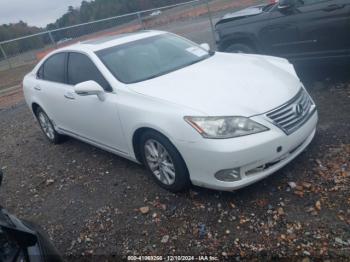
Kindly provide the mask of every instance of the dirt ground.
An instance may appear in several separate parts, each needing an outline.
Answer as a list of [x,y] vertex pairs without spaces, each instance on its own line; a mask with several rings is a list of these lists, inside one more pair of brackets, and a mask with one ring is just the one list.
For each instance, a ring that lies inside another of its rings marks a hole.
[[19,88],[9,92],[5,94],[0,95],[0,110],[13,106],[23,101],[23,92],[21,88],[19,86]]
[[30,65],[25,65],[23,66],[10,69],[4,71],[0,71],[0,90],[18,85],[21,83],[24,77],[29,71],[33,69],[34,65],[35,64],[28,64]]
[[51,145],[44,137],[23,101],[11,106],[0,106],[0,166],[6,173],[0,196],[0,203],[14,214],[39,224],[47,231],[55,245],[64,256],[78,258],[94,255],[181,255],[213,255],[231,260],[272,259],[301,260],[305,262],[315,259],[338,261],[348,261],[350,254],[350,131],[350,83],[349,68],[340,67],[309,70],[300,69],[300,75],[317,104],[320,118],[316,136],[310,147],[294,161],[270,177],[258,183],[233,193],[218,192],[194,187],[189,192],[178,194],[169,193],[155,185],[144,168],[129,161],[73,139],[59,145]]

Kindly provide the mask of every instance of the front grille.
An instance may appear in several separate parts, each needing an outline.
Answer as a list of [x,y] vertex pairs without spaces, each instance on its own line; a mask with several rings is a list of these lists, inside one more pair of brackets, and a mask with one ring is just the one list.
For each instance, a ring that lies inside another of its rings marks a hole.
[[306,91],[302,88],[294,98],[289,101],[285,104],[267,113],[266,115],[272,122],[274,124],[281,129],[288,135],[294,132],[305,123],[314,112],[316,108],[310,97]]

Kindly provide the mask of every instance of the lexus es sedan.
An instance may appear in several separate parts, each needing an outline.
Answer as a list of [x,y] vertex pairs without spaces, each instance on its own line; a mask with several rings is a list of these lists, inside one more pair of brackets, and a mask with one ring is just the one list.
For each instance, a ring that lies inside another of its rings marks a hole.
[[140,31],[142,32],[90,40],[57,50],[48,55],[24,78],[23,86],[26,101],[38,121],[45,136],[53,143],[59,143],[63,136],[71,136],[131,160],[145,165],[156,182],[164,188],[174,192],[186,189],[192,184],[213,189],[231,191],[249,185],[270,175],[291,161],[305,149],[314,137],[318,117],[315,104],[296,74],[292,65],[285,59],[266,56],[222,53],[210,51],[207,44],[198,45],[188,40],[170,33],[157,31]]

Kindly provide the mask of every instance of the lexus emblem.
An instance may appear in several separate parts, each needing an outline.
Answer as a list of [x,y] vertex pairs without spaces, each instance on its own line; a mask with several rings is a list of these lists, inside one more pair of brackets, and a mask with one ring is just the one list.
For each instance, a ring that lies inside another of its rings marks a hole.
[[294,107],[294,112],[297,116],[301,116],[304,112],[304,109],[302,104],[300,102],[298,105],[297,103]]

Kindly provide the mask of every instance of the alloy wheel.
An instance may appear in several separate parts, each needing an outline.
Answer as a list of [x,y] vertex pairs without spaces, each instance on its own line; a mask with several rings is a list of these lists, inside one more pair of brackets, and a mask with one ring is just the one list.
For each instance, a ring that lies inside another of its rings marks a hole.
[[53,140],[55,138],[54,129],[51,122],[47,116],[42,112],[41,111],[38,115],[39,122],[42,129],[47,137],[51,140]]
[[144,148],[146,161],[150,169],[156,178],[162,183],[166,185],[172,185],[175,181],[176,173],[174,164],[168,152],[162,144],[157,141],[153,139],[150,139],[146,141]]

